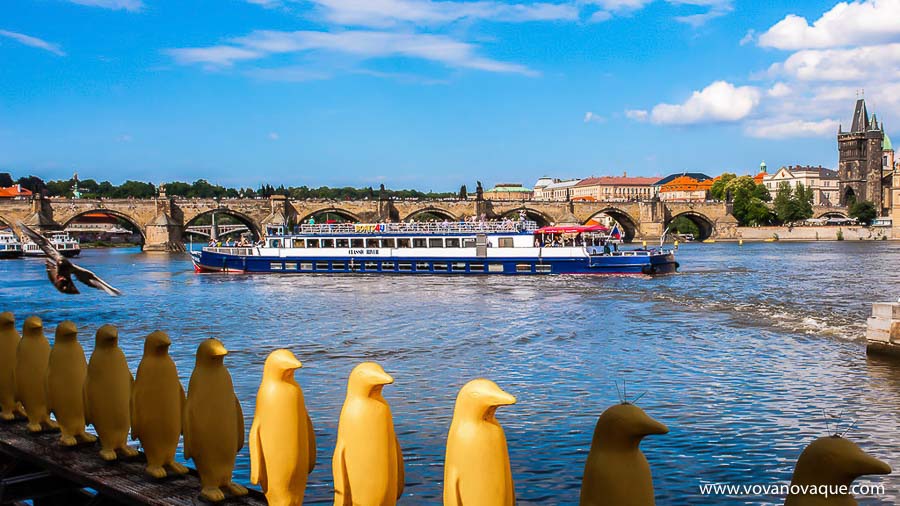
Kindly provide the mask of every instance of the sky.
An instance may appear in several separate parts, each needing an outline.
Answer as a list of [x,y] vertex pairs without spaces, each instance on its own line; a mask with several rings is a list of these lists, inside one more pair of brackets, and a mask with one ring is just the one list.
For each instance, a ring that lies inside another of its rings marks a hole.
[[770,168],[798,164],[837,167],[837,125],[849,126],[856,97],[864,94],[870,112],[886,123],[887,132],[900,138],[900,0],[851,1],[651,0],[6,0],[0,2],[0,170],[52,179],[78,176],[119,183],[127,179],[155,182],[204,178],[228,186],[286,185],[375,186],[441,191],[456,190],[461,184],[519,182],[530,186],[541,176],[568,178],[621,174],[651,176],[687,171],[755,173],[763,160]]

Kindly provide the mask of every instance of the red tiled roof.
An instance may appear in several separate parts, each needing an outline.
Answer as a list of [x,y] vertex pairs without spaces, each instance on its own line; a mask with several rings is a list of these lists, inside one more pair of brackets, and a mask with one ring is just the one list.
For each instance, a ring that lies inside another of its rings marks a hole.
[[8,187],[0,187],[0,198],[9,198],[27,196],[31,196],[32,192],[24,188],[22,188],[18,185]]
[[650,186],[657,182],[659,178],[651,177],[617,177],[605,176],[603,177],[592,177],[583,180],[576,185],[577,187],[592,186]]

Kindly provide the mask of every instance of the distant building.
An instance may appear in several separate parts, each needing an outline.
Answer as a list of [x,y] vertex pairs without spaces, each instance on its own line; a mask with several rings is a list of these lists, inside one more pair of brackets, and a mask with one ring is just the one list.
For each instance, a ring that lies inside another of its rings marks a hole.
[[532,190],[525,187],[520,183],[497,183],[494,188],[484,191],[483,194],[484,199],[491,200],[530,200],[533,194]]
[[839,157],[840,205],[846,205],[856,200],[868,200],[883,208],[885,201],[885,186],[890,187],[890,181],[885,184],[883,171],[884,159],[884,130],[878,125],[877,117],[873,114],[870,119],[866,106],[865,99],[861,98],[856,103],[850,132],[844,132],[840,126],[837,135]]
[[715,180],[703,174],[696,173],[692,174],[672,175],[656,183],[659,185],[659,196],[660,200],[672,202],[702,202],[709,199],[709,193]]
[[764,184],[774,198],[777,193],[778,188],[781,183],[787,183],[793,188],[800,184],[813,190],[813,205],[831,206],[839,204],[841,195],[840,190],[841,181],[837,171],[821,167],[803,166],[781,167],[776,173],[764,177]]
[[650,200],[657,194],[658,188],[655,184],[659,179],[655,177],[630,177],[624,175],[620,177],[605,176],[601,177],[593,177],[581,180],[572,188],[572,200],[603,201],[619,201]]
[[669,175],[662,179],[656,181],[655,186],[661,187],[666,184],[674,180],[679,177],[686,176],[700,182],[712,179],[713,178],[703,173],[696,172],[683,172]]
[[7,199],[23,199],[31,197],[34,194],[29,190],[24,188],[17,184],[13,186],[9,187],[0,187],[0,198]]
[[759,171],[756,176],[753,177],[754,181],[757,185],[764,184],[765,177],[768,176],[766,163],[763,161],[760,165]]
[[572,188],[582,180],[577,179],[565,180],[546,178],[546,177],[538,180],[535,185],[532,198],[533,200],[556,201],[565,201],[570,199],[572,195]]

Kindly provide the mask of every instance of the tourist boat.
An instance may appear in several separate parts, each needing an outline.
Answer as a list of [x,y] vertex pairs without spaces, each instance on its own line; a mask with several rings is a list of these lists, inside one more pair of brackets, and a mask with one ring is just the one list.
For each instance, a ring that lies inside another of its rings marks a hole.
[[8,230],[0,231],[0,259],[18,258],[23,256],[23,250],[22,245],[15,234]]
[[536,223],[525,221],[498,222],[338,224],[303,225],[286,234],[283,227],[269,227],[266,238],[257,245],[228,247],[212,246],[190,253],[196,272],[276,273],[385,273],[408,274],[496,274],[519,275],[562,274],[666,274],[675,272],[678,265],[671,250],[656,248],[620,249],[615,234],[601,226],[566,226],[537,228]]
[[[79,255],[81,251],[80,244],[78,240],[72,237],[67,232],[59,232],[52,235],[49,240],[52,245],[65,257],[74,257]],[[24,255],[34,257],[46,256],[38,245],[28,239],[23,245]]]

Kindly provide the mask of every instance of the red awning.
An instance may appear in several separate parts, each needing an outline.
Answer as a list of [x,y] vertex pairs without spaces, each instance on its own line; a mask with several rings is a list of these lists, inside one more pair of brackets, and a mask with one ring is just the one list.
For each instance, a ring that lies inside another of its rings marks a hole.
[[555,234],[564,233],[571,234],[597,232],[608,232],[610,228],[600,225],[589,225],[579,226],[574,225],[570,226],[550,226],[537,229],[534,233],[537,234]]

